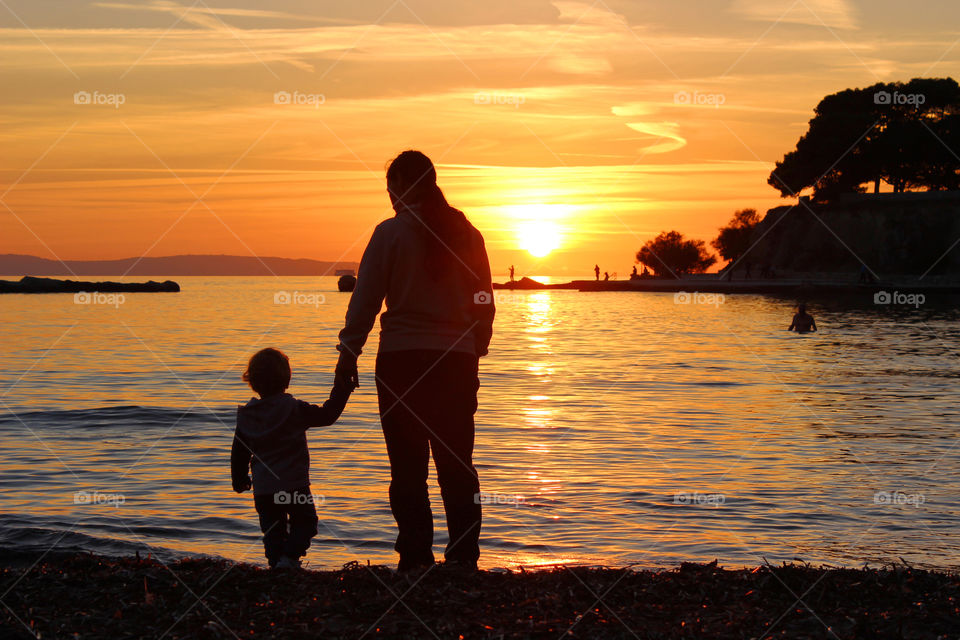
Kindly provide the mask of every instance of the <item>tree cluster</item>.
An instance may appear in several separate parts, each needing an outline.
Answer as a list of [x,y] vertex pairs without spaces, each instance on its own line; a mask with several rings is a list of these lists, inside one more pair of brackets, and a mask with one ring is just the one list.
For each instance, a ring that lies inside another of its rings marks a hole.
[[[694,273],[702,273],[717,262],[717,257],[710,254],[703,240],[686,239],[679,231],[663,231],[654,239],[647,242],[636,255],[636,260],[650,269],[658,277],[673,277]],[[733,262],[739,259],[749,250],[754,229],[761,219],[755,209],[744,209],[736,212],[730,222],[719,230],[719,235],[711,243],[723,259]]]
[[952,79],[918,79],[907,82],[881,83],[862,89],[848,89],[825,97],[817,106],[807,132],[800,138],[795,149],[784,156],[769,177],[768,184],[779,190],[783,197],[799,195],[804,189],[812,188],[814,200],[825,201],[844,193],[864,192],[866,184],[873,183],[875,191],[879,191],[881,181],[888,183],[896,193],[909,189],[960,190],[960,85]]

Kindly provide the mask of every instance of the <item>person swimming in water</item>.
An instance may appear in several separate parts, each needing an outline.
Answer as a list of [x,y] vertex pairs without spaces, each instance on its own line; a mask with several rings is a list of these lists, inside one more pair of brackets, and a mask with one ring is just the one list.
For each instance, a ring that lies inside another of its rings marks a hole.
[[800,304],[797,309],[797,312],[794,316],[788,331],[795,331],[798,333],[817,332],[816,324],[814,318],[806,312],[806,308],[804,304]]

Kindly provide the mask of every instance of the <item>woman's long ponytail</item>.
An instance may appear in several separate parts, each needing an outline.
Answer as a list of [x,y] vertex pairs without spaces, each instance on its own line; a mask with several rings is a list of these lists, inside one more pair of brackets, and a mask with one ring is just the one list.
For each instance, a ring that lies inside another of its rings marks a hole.
[[463,213],[449,205],[442,191],[438,185],[434,166],[428,157],[419,151],[407,150],[398,155],[389,165],[387,171],[387,181],[396,211],[408,208],[421,224],[426,248],[426,267],[432,278],[436,280],[452,272],[465,271],[468,276],[477,277],[471,254],[470,225]]

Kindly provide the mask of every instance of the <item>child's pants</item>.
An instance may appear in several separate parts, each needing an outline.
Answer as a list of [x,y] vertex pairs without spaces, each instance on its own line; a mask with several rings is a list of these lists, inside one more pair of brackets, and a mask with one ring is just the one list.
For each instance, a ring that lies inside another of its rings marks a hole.
[[310,545],[311,538],[317,534],[318,518],[309,485],[291,492],[279,492],[275,494],[254,495],[255,504],[263,537],[265,555],[271,567],[284,555],[296,560],[303,556]]

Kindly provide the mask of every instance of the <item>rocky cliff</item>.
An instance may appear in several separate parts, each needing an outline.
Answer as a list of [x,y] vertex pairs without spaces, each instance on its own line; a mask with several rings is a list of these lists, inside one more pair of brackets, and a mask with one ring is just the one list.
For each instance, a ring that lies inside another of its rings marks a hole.
[[896,276],[922,276],[928,280],[960,279],[960,192],[932,192],[895,194],[855,194],[827,204],[802,203],[770,209],[753,234],[754,245],[743,261],[752,263],[755,273],[768,264],[780,275],[807,274],[858,274],[863,263],[879,277]]

